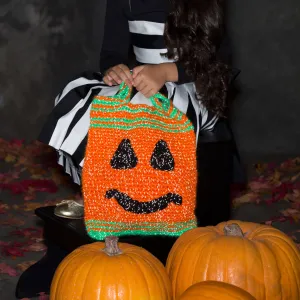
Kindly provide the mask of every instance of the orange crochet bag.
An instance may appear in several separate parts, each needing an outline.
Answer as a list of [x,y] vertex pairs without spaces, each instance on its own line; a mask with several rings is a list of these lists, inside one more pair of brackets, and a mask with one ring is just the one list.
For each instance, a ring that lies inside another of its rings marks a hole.
[[178,236],[190,229],[196,227],[196,219],[194,213],[196,197],[197,173],[196,168],[196,147],[195,136],[192,124],[187,117],[173,106],[169,99],[160,94],[156,94],[151,100],[152,106],[143,104],[130,104],[131,89],[122,83],[119,93],[115,97],[98,96],[93,100],[90,119],[90,126],[82,177],[86,228],[90,237],[101,240],[110,235],[155,235]]

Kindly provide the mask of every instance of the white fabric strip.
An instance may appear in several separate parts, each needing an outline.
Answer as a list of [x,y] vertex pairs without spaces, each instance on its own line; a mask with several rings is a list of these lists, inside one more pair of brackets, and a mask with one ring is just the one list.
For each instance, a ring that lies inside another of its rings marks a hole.
[[160,23],[145,21],[129,21],[129,31],[132,33],[148,35],[161,35],[161,37],[164,33],[165,25],[164,23]]
[[138,62],[148,64],[157,64],[170,62],[174,62],[174,60],[171,60],[161,54],[167,53],[167,49],[149,49],[141,48],[134,46],[133,45],[135,55]]
[[84,159],[83,159],[80,164],[80,167],[83,167],[84,163]]
[[196,114],[197,122],[197,130],[195,134],[196,134],[196,145],[198,142],[198,138],[201,127],[199,123],[199,118],[202,109],[206,109],[202,106],[202,104],[200,108],[200,103],[196,98],[196,91],[195,84],[193,83],[188,83],[184,85],[186,89],[188,94],[189,94]]
[[[215,125],[218,120],[218,118],[219,117],[215,116],[207,123],[205,125],[203,121],[202,123],[202,127],[201,130],[205,130],[209,131],[213,130]],[[206,116],[208,114],[207,110],[206,112]]]
[[168,82],[167,84],[166,82],[166,86],[168,90],[170,89],[173,93],[173,89],[176,88],[175,94],[173,100],[173,105],[179,110],[183,113],[186,114],[188,107],[189,101],[188,97],[188,93],[186,89],[185,85],[176,85],[173,83]]
[[[99,80],[93,79],[95,80],[90,80],[83,77],[81,77],[74,80],[72,81],[67,84],[61,94],[60,97],[56,97],[55,101],[55,105],[57,105],[65,96],[68,93],[75,88],[89,84],[98,84],[100,83]],[[103,84],[104,86],[104,83]]]
[[58,161],[59,165],[63,166],[63,158],[64,160],[63,153],[60,151],[58,151],[58,156],[59,154]]
[[[71,155],[74,154],[74,153],[82,141],[85,137],[89,129],[90,125],[90,115],[91,107],[92,103],[91,103],[88,108],[80,119],[72,129],[70,133],[66,139],[63,142],[60,148],[62,150],[67,153]],[[99,95],[106,96],[114,96],[119,90],[119,86],[115,86],[113,87],[105,88],[100,91]],[[90,93],[91,95],[92,89],[91,88],[88,94],[88,95],[89,98]]]
[[130,103],[136,105],[142,105],[140,104],[144,105],[153,106],[153,105],[150,99],[145,97],[145,96],[140,93],[138,93],[131,99]]
[[[68,130],[69,126],[78,110],[83,107],[86,102],[89,98],[91,94],[93,89],[95,89],[104,88],[100,85],[101,86],[95,86],[89,90],[88,94],[84,98],[79,101],[78,102],[74,108],[65,115],[59,119],[53,132],[50,140],[49,145],[53,147],[58,150],[63,142],[65,138],[65,136]],[[101,82],[95,80],[97,84]],[[76,89],[76,86],[72,87]],[[108,86],[106,89],[109,90]]]
[[85,137],[89,129],[90,125],[90,112],[92,103],[91,103],[88,108],[80,119],[72,129],[70,133],[61,146],[60,149],[67,153],[71,155],[74,154],[74,153],[82,141]]
[[70,158],[65,156],[62,151],[58,151],[59,155],[58,164],[62,166],[67,174],[71,176],[74,182],[79,185],[82,183],[78,174],[78,170],[74,165],[72,161]]
[[[60,147],[64,139],[67,132],[69,126],[78,110],[84,105],[85,99],[81,99],[72,110],[58,120],[55,129],[52,134],[49,144],[51,146],[58,150]],[[88,98],[87,96],[86,99]]]

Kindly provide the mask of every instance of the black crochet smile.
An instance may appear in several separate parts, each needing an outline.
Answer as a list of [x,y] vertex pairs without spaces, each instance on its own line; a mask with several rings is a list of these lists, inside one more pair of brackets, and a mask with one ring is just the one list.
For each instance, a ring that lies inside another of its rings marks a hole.
[[130,196],[115,189],[112,189],[106,192],[106,198],[110,199],[115,198],[120,206],[125,210],[137,214],[148,214],[157,212],[167,208],[170,203],[174,203],[176,205],[182,205],[182,198],[180,195],[172,193],[165,194],[165,195],[156,199],[152,200],[148,202],[141,202],[137,200],[133,200]]

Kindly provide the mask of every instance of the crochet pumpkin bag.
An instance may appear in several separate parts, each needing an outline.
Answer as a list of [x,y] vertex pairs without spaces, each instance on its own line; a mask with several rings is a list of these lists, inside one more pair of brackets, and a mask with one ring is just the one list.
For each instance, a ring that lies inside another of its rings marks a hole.
[[178,236],[190,229],[196,227],[196,219],[194,214],[196,194],[197,175],[196,166],[196,144],[193,126],[186,116],[173,106],[169,99],[160,94],[156,94],[151,100],[151,105],[130,103],[131,89],[122,83],[119,93],[114,97],[98,96],[93,100],[91,111],[88,139],[82,177],[85,215],[85,226],[90,237],[101,240],[110,235],[120,236],[125,235],[155,235]]

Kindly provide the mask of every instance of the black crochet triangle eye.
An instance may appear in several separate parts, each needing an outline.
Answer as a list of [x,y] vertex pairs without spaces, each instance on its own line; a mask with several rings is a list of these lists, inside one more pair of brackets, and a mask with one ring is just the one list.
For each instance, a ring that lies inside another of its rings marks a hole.
[[173,156],[170,151],[166,142],[162,140],[158,141],[152,154],[150,163],[153,168],[156,169],[164,171],[170,171],[174,170],[175,164]]
[[117,149],[110,163],[112,168],[117,169],[131,169],[137,166],[138,160],[136,155],[131,145],[131,143],[129,139],[123,139]]

